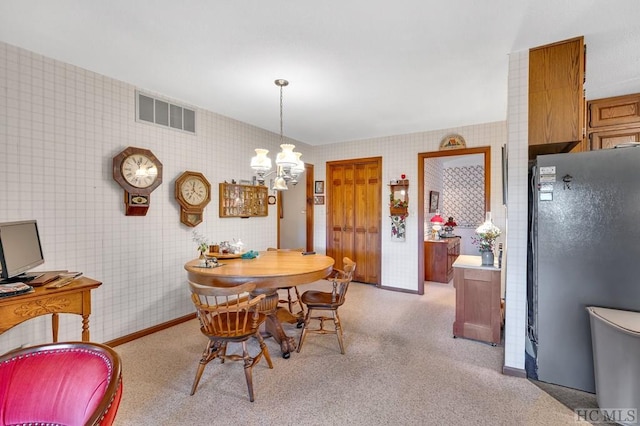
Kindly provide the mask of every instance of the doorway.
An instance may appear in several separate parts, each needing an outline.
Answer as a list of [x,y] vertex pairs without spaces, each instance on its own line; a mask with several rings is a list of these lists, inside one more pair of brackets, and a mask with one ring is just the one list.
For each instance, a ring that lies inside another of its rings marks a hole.
[[418,234],[423,237],[418,239],[418,294],[424,294],[424,247],[425,225],[425,215],[428,215],[425,210],[425,176],[427,172],[427,160],[436,158],[447,159],[472,155],[482,155],[484,171],[484,212],[491,211],[490,204],[491,170],[491,158],[490,153],[491,147],[486,147],[482,147],[420,153],[418,155],[418,174],[421,178],[418,181]]
[[312,164],[305,163],[305,172],[298,179],[299,183],[294,186],[290,184],[288,191],[278,191],[277,196],[277,212],[278,216],[277,225],[277,248],[293,248],[304,247],[306,251],[314,251],[314,237],[313,233],[314,219],[313,189],[314,175],[314,168]]

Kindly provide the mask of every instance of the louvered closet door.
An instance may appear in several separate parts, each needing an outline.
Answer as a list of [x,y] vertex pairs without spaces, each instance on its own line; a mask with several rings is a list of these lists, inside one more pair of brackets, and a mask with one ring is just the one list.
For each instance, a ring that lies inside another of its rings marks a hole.
[[356,160],[327,163],[327,203],[328,215],[327,254],[335,259],[337,268],[343,269],[342,258],[346,256],[355,261],[357,265],[354,281],[379,284],[380,259],[381,187],[381,158],[370,159]]

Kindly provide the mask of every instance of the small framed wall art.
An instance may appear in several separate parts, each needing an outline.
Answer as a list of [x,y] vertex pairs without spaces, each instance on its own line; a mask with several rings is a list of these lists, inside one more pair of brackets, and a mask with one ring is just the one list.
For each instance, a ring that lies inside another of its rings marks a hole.
[[315,197],[314,195],[314,204],[317,205],[324,205],[325,203],[325,198],[324,196],[320,196],[316,195]]
[[317,194],[323,194],[324,192],[324,181],[315,181],[314,189],[314,193]]
[[439,202],[439,192],[435,191],[430,191],[429,194],[429,211],[430,213],[434,213],[438,210]]

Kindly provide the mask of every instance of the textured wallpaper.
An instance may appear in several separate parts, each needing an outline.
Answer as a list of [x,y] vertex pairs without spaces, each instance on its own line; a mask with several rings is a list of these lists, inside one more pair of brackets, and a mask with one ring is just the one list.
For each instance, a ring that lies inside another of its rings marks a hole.
[[443,190],[441,210],[442,215],[446,218],[452,216],[456,222],[460,227],[468,226],[475,227],[484,221],[485,214],[484,209],[484,166],[477,166],[453,167],[444,169]]

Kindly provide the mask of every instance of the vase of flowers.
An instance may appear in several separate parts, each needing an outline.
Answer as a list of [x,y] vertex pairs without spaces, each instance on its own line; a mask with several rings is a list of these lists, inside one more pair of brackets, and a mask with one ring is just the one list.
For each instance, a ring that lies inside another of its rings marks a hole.
[[490,219],[488,219],[475,230],[477,237],[472,237],[472,242],[478,246],[481,253],[482,265],[494,265],[494,254],[493,252],[496,238],[501,234],[500,229],[492,223]]
[[208,243],[207,239],[194,230],[192,234],[193,240],[195,242],[198,244],[198,250],[200,254],[200,259],[205,259],[205,253],[208,249],[209,244]]

